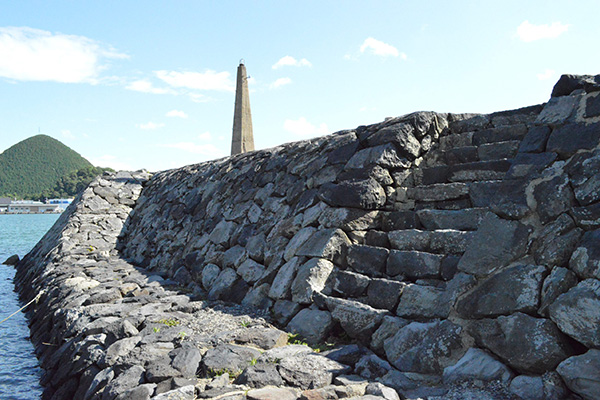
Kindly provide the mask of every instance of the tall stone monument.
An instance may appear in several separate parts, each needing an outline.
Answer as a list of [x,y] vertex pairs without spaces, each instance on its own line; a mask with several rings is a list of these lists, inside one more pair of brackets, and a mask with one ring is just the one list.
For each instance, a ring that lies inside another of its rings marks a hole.
[[250,104],[246,68],[242,59],[237,70],[237,79],[235,105],[232,138],[231,155],[243,153],[254,150],[254,146],[251,111]]

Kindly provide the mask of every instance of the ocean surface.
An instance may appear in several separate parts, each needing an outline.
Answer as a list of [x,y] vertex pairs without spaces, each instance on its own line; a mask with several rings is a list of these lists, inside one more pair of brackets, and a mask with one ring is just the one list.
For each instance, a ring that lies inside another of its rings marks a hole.
[[[32,344],[29,340],[29,330],[25,316],[21,312],[0,324],[0,400],[39,400],[42,393],[42,388],[39,383],[41,372]],[[58,214],[51,215],[21,214],[19,215],[0,215],[0,263],[4,262],[10,255],[17,254],[22,258],[27,254],[58,218]],[[12,266],[0,265],[0,320],[2,320],[23,306],[19,301],[14,289],[13,280],[15,272]]]

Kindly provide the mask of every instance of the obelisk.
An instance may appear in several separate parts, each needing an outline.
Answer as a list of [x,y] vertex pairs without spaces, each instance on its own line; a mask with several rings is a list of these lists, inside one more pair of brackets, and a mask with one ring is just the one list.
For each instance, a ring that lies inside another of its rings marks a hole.
[[243,153],[254,150],[254,146],[251,111],[250,104],[246,69],[243,60],[241,60],[237,70],[237,79],[235,105],[232,138],[231,155]]

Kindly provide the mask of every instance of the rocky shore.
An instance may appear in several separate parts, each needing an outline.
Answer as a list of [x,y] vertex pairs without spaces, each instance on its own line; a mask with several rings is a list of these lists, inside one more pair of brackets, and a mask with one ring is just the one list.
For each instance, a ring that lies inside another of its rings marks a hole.
[[31,312],[31,336],[42,366],[45,399],[336,399],[340,398],[383,399],[596,399],[600,397],[600,230],[600,76],[562,76],[548,104],[486,115],[421,112],[319,138],[155,174],[122,172],[97,179],[72,204],[38,245],[17,266],[17,287],[26,302],[43,293]]

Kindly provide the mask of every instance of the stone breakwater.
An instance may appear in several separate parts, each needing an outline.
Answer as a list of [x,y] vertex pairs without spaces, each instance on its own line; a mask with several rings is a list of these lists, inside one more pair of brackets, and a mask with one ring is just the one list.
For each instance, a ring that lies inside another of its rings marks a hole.
[[[600,76],[562,76],[548,104],[486,115],[420,112],[324,137],[159,173],[122,173],[98,179],[74,202],[48,234],[18,266],[17,285],[25,301],[44,291],[39,304],[30,312],[32,337],[44,371],[45,398],[109,399],[188,398],[267,399],[412,398],[450,399],[484,388],[479,398],[551,399],[600,398],[600,178]],[[317,353],[304,344],[289,344],[285,331],[292,332],[312,347],[334,342],[336,346]]]

